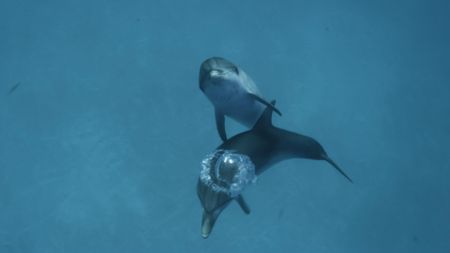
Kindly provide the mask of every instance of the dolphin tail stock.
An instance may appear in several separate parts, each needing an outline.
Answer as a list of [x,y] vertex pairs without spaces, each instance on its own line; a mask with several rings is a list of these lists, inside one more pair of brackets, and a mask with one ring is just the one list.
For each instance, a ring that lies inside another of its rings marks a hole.
[[352,179],[333,161],[328,155],[324,154],[322,155],[322,159],[326,161],[330,164],[344,176],[349,182],[353,183]]

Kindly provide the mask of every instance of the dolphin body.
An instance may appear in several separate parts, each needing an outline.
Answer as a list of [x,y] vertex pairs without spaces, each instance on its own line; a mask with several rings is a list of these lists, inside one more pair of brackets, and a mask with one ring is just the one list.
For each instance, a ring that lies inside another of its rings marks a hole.
[[271,107],[280,115],[282,114],[261,96],[260,92],[252,79],[240,68],[224,58],[217,57],[213,57],[205,60],[201,65],[199,76],[199,86],[202,91],[214,105],[215,109],[216,126],[220,137],[225,142],[227,138],[225,128],[225,115],[250,128],[253,126],[267,106]]
[[[310,137],[278,128],[272,125],[272,115],[273,107],[267,107],[257,122],[251,130],[236,135],[221,144],[216,150],[231,150],[236,153],[248,156],[254,165],[256,175],[259,175],[271,166],[283,160],[294,158],[301,158],[317,160],[324,160],[329,163],[351,182],[350,178],[327,154],[324,149],[317,141]],[[197,193],[203,208],[203,213],[201,229],[202,238],[207,238],[210,234],[217,219],[221,212],[230,204],[232,200],[236,200],[242,209],[246,214],[250,214],[250,209],[241,194],[234,196],[221,192],[216,191],[199,179],[197,186]],[[271,102],[274,106],[275,101]]]

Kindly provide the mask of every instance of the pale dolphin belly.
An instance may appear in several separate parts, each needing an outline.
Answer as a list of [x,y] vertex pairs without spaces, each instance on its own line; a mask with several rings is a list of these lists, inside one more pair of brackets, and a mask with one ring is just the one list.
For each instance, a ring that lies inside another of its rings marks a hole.
[[[229,117],[250,128],[256,123],[266,106],[257,101],[249,95],[248,85],[241,82],[239,83],[233,83],[231,82],[227,85],[223,85],[221,89],[210,89],[206,91],[206,94],[214,105],[217,111]],[[254,90],[255,95],[260,95],[257,89]]]
[[249,128],[253,127],[256,122],[264,111],[265,106],[257,101],[253,100],[248,97],[241,98],[237,97],[231,101],[227,106],[221,107],[217,107],[222,113],[244,125]]

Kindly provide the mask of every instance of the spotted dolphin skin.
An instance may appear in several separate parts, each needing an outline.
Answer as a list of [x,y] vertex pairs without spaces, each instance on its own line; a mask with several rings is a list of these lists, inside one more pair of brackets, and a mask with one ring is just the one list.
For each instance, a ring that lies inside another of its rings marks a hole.
[[201,65],[199,76],[199,87],[212,103],[215,109],[216,126],[220,137],[224,142],[227,138],[225,128],[225,115],[250,128],[253,126],[263,112],[265,107],[270,106],[280,115],[282,114],[261,96],[260,92],[252,79],[240,68],[224,58],[218,57],[207,58]]
[[[259,175],[274,164],[287,159],[296,158],[301,158],[317,160],[324,160],[331,164],[334,168],[348,180],[352,182],[350,178],[327,154],[324,149],[317,141],[310,137],[278,128],[272,125],[272,115],[273,107],[267,107],[259,119],[251,130],[236,135],[221,144],[216,150],[229,150],[235,153],[249,157],[254,166],[255,175]],[[202,238],[207,238],[210,234],[218,217],[223,210],[230,204],[232,200],[236,200],[246,214],[251,212],[242,195],[238,194],[231,195],[217,189],[199,179],[197,186],[197,193],[203,208],[203,213],[201,229]],[[273,106],[276,103],[272,102]]]

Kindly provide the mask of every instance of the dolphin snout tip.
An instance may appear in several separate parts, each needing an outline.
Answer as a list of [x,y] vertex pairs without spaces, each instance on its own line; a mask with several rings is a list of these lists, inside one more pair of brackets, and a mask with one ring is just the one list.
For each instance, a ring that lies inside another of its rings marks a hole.
[[201,235],[203,239],[207,239],[209,237],[211,230],[211,228],[206,226],[203,226],[201,231]]
[[221,76],[222,72],[220,70],[214,69],[210,71],[209,70],[209,75],[210,77],[214,77]]
[[207,239],[211,233],[212,230],[214,225],[215,219],[212,215],[208,213],[204,213],[202,221],[201,230],[201,236],[205,239]]
[[209,233],[203,233],[203,231],[201,235],[203,239],[207,239],[209,237]]

